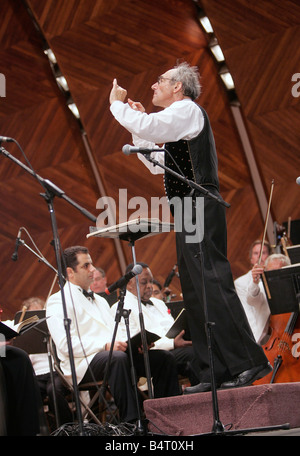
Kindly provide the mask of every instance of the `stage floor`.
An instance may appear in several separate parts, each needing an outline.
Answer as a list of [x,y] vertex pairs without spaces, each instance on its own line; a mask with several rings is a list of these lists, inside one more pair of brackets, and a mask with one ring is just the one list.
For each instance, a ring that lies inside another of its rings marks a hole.
[[[269,432],[292,435],[298,435],[300,426],[300,382],[290,383],[259,385],[217,391],[217,403],[220,421],[226,431],[254,430],[252,435],[256,435],[256,431],[259,427],[261,436],[261,428],[266,428],[265,435]],[[144,408],[147,420],[149,420],[149,431],[156,434],[174,436],[190,436],[211,433],[216,414],[212,399],[212,392],[202,393],[157,399],[149,399],[144,402]],[[289,429],[281,429],[269,431],[269,427],[280,426],[289,424]]]

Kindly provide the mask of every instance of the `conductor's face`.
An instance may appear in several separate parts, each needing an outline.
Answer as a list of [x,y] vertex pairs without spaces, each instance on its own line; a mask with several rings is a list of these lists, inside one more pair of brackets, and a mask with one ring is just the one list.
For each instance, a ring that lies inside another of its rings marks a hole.
[[[142,273],[138,275],[139,286],[140,290],[141,301],[147,301],[151,298],[153,290],[153,277],[151,272],[149,268],[143,268]],[[134,276],[129,282],[127,286],[127,289],[137,297],[136,279]]]
[[162,107],[165,108],[171,105],[175,101],[174,96],[174,88],[175,88],[173,80],[172,82],[172,77],[174,74],[174,70],[172,69],[158,77],[158,79],[156,83],[152,85],[153,95],[152,102],[154,106]]
[[83,290],[88,290],[93,280],[95,268],[92,263],[92,260],[89,254],[82,253],[78,253],[77,256],[78,263],[75,269],[69,267],[67,268],[68,278],[70,282],[81,287]]

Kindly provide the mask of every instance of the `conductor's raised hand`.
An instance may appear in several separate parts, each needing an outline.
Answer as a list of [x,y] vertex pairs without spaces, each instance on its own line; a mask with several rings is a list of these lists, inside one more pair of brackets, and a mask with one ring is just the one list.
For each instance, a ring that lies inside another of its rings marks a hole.
[[111,90],[109,100],[111,105],[114,101],[120,101],[124,102],[127,96],[127,90],[119,86],[116,79],[114,79],[113,82],[113,86]]
[[130,107],[134,110],[141,112],[145,112],[145,108],[144,107],[140,102],[136,102],[132,100],[129,97],[128,99],[128,103]]

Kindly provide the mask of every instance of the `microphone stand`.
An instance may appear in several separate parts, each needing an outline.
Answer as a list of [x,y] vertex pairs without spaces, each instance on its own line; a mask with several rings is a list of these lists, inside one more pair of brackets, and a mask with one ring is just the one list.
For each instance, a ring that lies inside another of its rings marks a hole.
[[[141,334],[141,339],[143,351],[144,364],[145,368],[145,374],[147,379],[148,395],[149,399],[152,399],[154,396],[153,391],[153,387],[151,379],[151,374],[149,356],[149,351],[148,347],[145,327],[141,300],[140,289],[139,285],[138,274],[135,277],[136,282],[138,307],[139,319]],[[135,267],[137,263],[136,260],[135,245],[135,241],[143,237],[144,235],[141,231],[141,236],[136,232],[130,232],[126,232],[118,233],[120,239],[128,242],[131,247],[132,256],[133,260],[133,264]],[[108,233],[103,235],[106,237]]]
[[19,243],[19,245],[21,245],[25,247],[30,251],[41,261],[51,269],[57,274],[58,274],[58,272],[45,258],[41,256],[32,249],[31,247],[27,245],[25,241],[20,238],[18,241]]
[[[210,369],[211,379],[212,395],[213,427],[211,433],[207,434],[208,435],[244,434],[255,431],[282,429],[290,428],[288,424],[261,428],[237,430],[234,431],[226,430],[219,417],[219,412],[216,383],[215,378],[213,353],[212,348],[212,328],[215,323],[209,321],[208,314],[207,297],[206,299],[205,283],[203,267],[203,256],[202,243],[200,240],[199,245],[199,252],[198,256],[200,263],[201,276],[203,305],[204,309],[205,323]],[[145,158],[150,162],[156,166],[157,165],[178,179],[189,185],[192,190],[196,190],[205,196],[213,199],[218,203],[228,208],[230,207],[230,204],[226,202],[220,197],[216,196],[200,185],[184,177],[151,157],[150,154],[145,154]],[[163,147],[160,151],[167,151]]]
[[126,293],[126,285],[120,289],[120,295],[115,317],[115,325],[111,342],[108,359],[106,364],[103,382],[100,389],[104,397],[106,389],[111,362],[112,354],[118,328],[118,326],[122,316],[124,317],[127,335],[128,345],[128,351],[130,362],[130,366],[132,382],[134,390],[136,404],[138,417],[137,422],[137,434],[142,436],[143,430],[138,395],[137,381],[135,373],[130,336],[129,321],[130,309],[124,309],[124,300]]
[[[50,377],[53,390],[53,394],[54,410],[56,422],[58,427],[60,425],[58,408],[57,401],[56,389],[54,380],[53,371],[52,360],[51,362],[50,338],[49,333],[45,333],[38,328],[36,328],[36,329],[44,334],[44,338],[46,343],[47,351],[48,364],[49,364]],[[18,241],[19,245],[23,245],[25,247],[37,257],[39,258],[39,261],[41,261],[47,266],[51,269],[57,274],[58,274],[58,272],[44,257],[40,255],[25,243],[25,241],[20,238]]]
[[[143,154],[147,160],[156,166],[158,165],[158,166],[162,168],[170,174],[171,174],[175,177],[188,185],[191,189],[196,190],[197,190],[205,196],[207,196],[215,200],[222,205],[228,208],[230,207],[230,204],[224,201],[222,198],[215,195],[210,192],[205,188],[191,180],[190,180],[169,168],[151,157],[150,153],[148,154]],[[157,150],[162,151],[168,152],[165,150],[167,149],[162,148]]]
[[[141,336],[143,352],[145,370],[147,381],[149,399],[152,399],[154,397],[151,379],[151,371],[150,366],[147,340],[142,308],[141,298],[140,291],[138,275],[134,278],[136,279],[136,284],[137,296],[139,315],[139,320],[141,331]],[[130,242],[132,251],[133,263],[135,266],[136,262],[136,257],[134,241],[133,238]]]
[[88,218],[95,223],[96,221],[96,217],[76,203],[70,198],[63,191],[50,181],[41,177],[30,168],[25,165],[2,147],[1,146],[0,151],[3,155],[11,160],[35,178],[37,179],[46,192],[40,194],[45,200],[48,206],[53,234],[54,246],[56,260],[58,272],[58,277],[61,293],[65,327],[70,364],[74,394],[79,430],[80,435],[84,435],[83,426],[83,422],[79,397],[74,359],[70,331],[70,325],[71,321],[68,317],[64,292],[64,279],[62,269],[60,254],[60,245],[55,212],[53,203],[55,195],[62,198],[72,205]]

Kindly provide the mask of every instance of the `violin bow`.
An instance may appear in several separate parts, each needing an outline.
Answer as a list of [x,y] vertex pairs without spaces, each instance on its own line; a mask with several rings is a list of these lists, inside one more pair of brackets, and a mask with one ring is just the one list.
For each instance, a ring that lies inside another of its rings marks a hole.
[[[264,229],[260,252],[258,264],[260,264],[262,256],[264,243],[265,241],[267,227],[270,211],[272,198],[274,186],[274,178],[271,183],[271,186],[269,200],[267,212]],[[268,298],[271,299],[271,297],[269,289],[264,272],[262,274],[262,278],[264,283]]]
[[267,214],[266,216],[264,229],[262,242],[260,252],[258,264],[260,264],[262,256],[264,243],[265,241],[266,234],[268,222],[270,211],[272,198],[274,185],[274,180],[273,178],[271,185],[269,200],[268,205]]

